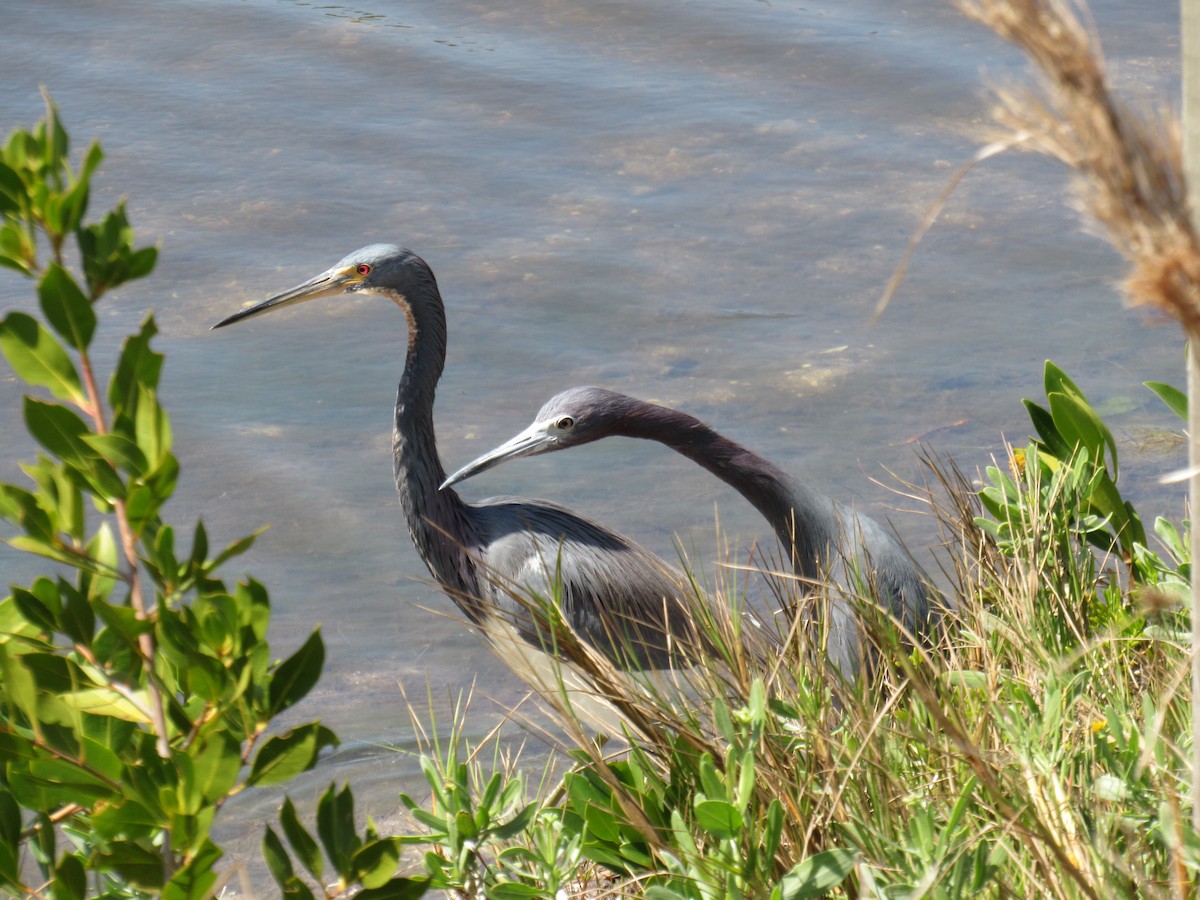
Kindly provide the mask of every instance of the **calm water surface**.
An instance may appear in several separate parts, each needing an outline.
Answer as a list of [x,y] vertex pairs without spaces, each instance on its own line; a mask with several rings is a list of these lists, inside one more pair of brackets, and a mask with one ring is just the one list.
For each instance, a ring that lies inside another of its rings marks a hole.
[[[478,677],[479,693],[511,704],[522,690],[427,579],[399,518],[390,473],[390,407],[403,358],[404,318],[380,299],[325,301],[211,334],[209,325],[244,304],[295,284],[369,241],[410,245],[434,266],[447,302],[451,345],[436,412],[443,457],[451,470],[515,431],[558,389],[591,382],[685,408],[837,496],[889,517],[924,560],[933,526],[870,479],[920,476],[913,440],[918,435],[971,471],[1027,432],[1019,398],[1039,395],[1042,360],[1051,357],[1075,377],[1120,433],[1130,488],[1148,514],[1181,515],[1182,493],[1155,484],[1183,453],[1150,437],[1174,425],[1139,382],[1183,380],[1179,334],[1119,304],[1120,260],[1063,204],[1064,172],[1030,155],[1000,158],[971,174],[921,248],[907,281],[880,325],[868,326],[869,313],[926,207],[981,140],[983,79],[1004,80],[1024,70],[1016,54],[941,2],[692,0],[378,1],[359,7],[274,0],[213,0],[200,4],[14,0],[5,6],[0,124],[6,132],[40,116],[39,84],[50,88],[79,147],[96,135],[108,155],[95,194],[95,210],[125,196],[138,233],[163,251],[155,276],[104,302],[101,348],[128,332],[153,308],[168,361],[163,384],[184,471],[172,514],[181,524],[202,516],[215,541],[272,526],[240,565],[272,589],[274,647],[288,653],[319,623],[329,646],[326,679],[296,717],[322,717],[347,743],[296,794],[350,777],[365,808],[386,821],[415,773],[413,743],[400,689],[441,706]],[[572,505],[673,558],[675,536],[703,562],[716,557],[715,518],[738,547],[769,534],[738,496],[660,447],[619,441],[505,467],[465,485],[464,496],[538,495]],[[1178,91],[1177,3],[1107,1],[1093,10],[1115,80],[1135,105],[1174,101]],[[17,461],[34,453],[22,433],[18,385],[1,376],[0,478],[20,480]],[[246,797],[229,832],[251,858],[276,796]],[[28,284],[0,275],[0,301],[6,309],[32,306]],[[0,549],[7,581],[28,580],[39,567]],[[496,714],[481,700],[472,732],[486,732]]]

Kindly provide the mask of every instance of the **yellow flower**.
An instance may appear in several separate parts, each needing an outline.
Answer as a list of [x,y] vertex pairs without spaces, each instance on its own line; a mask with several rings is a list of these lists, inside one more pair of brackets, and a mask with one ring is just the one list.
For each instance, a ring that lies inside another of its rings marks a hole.
[[1026,463],[1026,451],[1023,449],[1013,448],[1011,452],[1010,461],[1010,469],[1015,477],[1020,478],[1024,475]]

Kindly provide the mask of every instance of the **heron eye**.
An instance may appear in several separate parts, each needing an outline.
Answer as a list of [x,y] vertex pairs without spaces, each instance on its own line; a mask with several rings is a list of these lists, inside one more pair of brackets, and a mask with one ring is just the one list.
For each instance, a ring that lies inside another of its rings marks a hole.
[[573,417],[565,416],[556,421],[556,428],[565,431],[571,429],[575,423]]
[[368,264],[359,264],[356,269],[357,273],[361,276],[366,276],[372,271],[372,267]]

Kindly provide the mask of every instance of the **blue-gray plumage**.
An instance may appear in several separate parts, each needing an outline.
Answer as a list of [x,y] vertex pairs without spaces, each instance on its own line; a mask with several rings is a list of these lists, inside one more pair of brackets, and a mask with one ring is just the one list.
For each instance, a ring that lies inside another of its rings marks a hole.
[[432,269],[414,253],[393,245],[375,244],[352,253],[330,269],[296,287],[223,319],[215,328],[301,301],[344,294],[366,293],[388,297],[404,311],[408,325],[407,357],[396,398],[393,438],[394,476],[410,537],[427,568],[452,600],[488,637],[496,640],[506,622],[528,643],[540,648],[546,639],[537,629],[526,605],[512,598],[513,587],[549,595],[557,581],[565,617],[584,640],[620,665],[662,668],[674,659],[684,635],[690,632],[684,600],[688,591],[677,574],[653,554],[620,535],[559,506],[544,501],[498,498],[469,506],[453,490],[438,490],[445,477],[436,446],[433,418],[434,393],[446,358],[447,330],[443,305]]
[[[811,586],[829,582],[841,591],[859,595],[864,584],[911,636],[927,637],[936,619],[924,575],[893,534],[874,520],[800,482],[765,459],[726,438],[688,414],[600,388],[584,387],[567,390],[548,401],[525,431],[459,470],[443,484],[452,485],[509,459],[565,449],[614,435],[655,440],[685,455],[736,489],[765,517],[790,555],[795,572]],[[827,655],[843,677],[854,677],[862,665],[862,639],[852,605],[833,596],[828,612]]]

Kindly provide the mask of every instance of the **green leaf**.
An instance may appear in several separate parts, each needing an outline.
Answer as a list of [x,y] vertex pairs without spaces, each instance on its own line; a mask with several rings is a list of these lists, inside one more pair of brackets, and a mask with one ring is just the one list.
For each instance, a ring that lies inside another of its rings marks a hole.
[[55,528],[47,513],[40,505],[36,496],[23,488],[7,484],[0,484],[0,516],[23,529],[34,540],[47,545],[55,541]]
[[1047,395],[1054,393],[1069,393],[1083,399],[1084,394],[1072,380],[1055,364],[1051,361],[1047,360],[1044,367],[1044,390]]
[[79,170],[75,176],[75,183],[70,192],[68,205],[70,214],[66,223],[69,231],[75,231],[79,229],[88,207],[88,199],[90,179],[105,157],[98,141],[93,141],[86,152]]
[[86,735],[80,742],[81,756],[82,760],[89,770],[106,779],[115,783],[121,780],[124,770],[124,765],[117,754],[125,748],[118,746],[114,749],[102,741]]
[[24,664],[20,655],[10,651],[8,642],[0,642],[0,675],[2,675],[3,697],[6,706],[13,711],[18,711],[31,721],[38,721],[38,708],[37,687],[32,674]]
[[19,842],[22,829],[21,810],[9,792],[0,790],[0,846],[16,847]]
[[119,553],[116,541],[109,524],[106,520],[100,524],[93,537],[86,546],[86,557],[76,558],[74,565],[86,574],[80,581],[80,587],[85,593],[87,601],[107,600],[119,575]]
[[317,831],[322,844],[337,873],[347,880],[351,880],[353,875],[352,858],[362,844],[354,829],[353,795],[348,785],[339,793],[332,784],[318,801],[317,818]]
[[36,246],[29,229],[16,222],[0,222],[0,266],[17,271],[28,277],[36,277]]
[[394,876],[399,862],[401,846],[397,838],[382,838],[364,844],[353,856],[353,867],[358,881],[366,888],[379,888],[386,884]]
[[706,752],[701,757],[699,764],[699,771],[703,792],[707,797],[715,799],[722,799],[727,797],[727,792],[723,779],[717,771],[711,754]]
[[429,829],[433,837],[438,838],[448,836],[449,828],[447,821],[421,808],[413,802],[409,805],[410,798],[402,794],[402,800],[408,807],[411,815],[418,823]]
[[762,834],[762,858],[769,863],[774,861],[782,838],[783,814],[782,805],[778,799],[773,799],[769,805],[765,819],[765,824]]
[[250,628],[255,638],[259,641],[265,640],[269,626],[270,616],[270,601],[266,589],[256,581],[250,579],[237,584],[232,595],[242,613],[242,619]]
[[164,357],[150,348],[150,342],[157,333],[157,327],[153,315],[149,315],[144,321],[138,334],[128,337],[125,341],[121,354],[109,385],[109,401],[116,413],[132,414],[136,407],[140,389],[157,389]]
[[9,545],[17,550],[41,556],[69,566],[77,565],[78,560],[70,554],[66,552],[56,543],[20,536],[8,540]]
[[478,838],[478,830],[474,819],[467,810],[461,809],[454,814],[454,821],[455,831],[460,841],[462,840],[473,841]]
[[988,686],[988,676],[986,672],[975,670],[956,669],[941,672],[938,677],[941,682],[948,685],[954,685],[971,690],[985,690]]
[[689,896],[678,892],[670,888],[660,885],[651,885],[646,888],[643,896],[648,900],[689,900]]
[[112,433],[102,435],[90,433],[83,436],[84,442],[99,455],[133,476],[140,476],[146,473],[149,467],[146,458],[135,443],[123,435]]
[[754,793],[756,770],[754,750],[752,748],[744,751],[740,763],[738,774],[738,791],[736,797],[737,806],[739,813],[744,813]]
[[355,894],[355,900],[415,900],[425,895],[430,889],[429,879],[422,877],[398,877],[379,887],[365,890]]
[[[42,631],[50,633],[59,630],[62,610],[61,600],[55,587],[53,598],[48,597],[44,599],[31,591],[13,586],[11,595],[14,603],[24,620]],[[45,582],[44,578],[39,582]]]
[[91,431],[78,415],[61,405],[43,402],[27,396],[24,404],[26,425],[32,436],[51,453],[80,470],[88,470],[97,456],[84,439]]
[[745,825],[743,815],[730,803],[724,800],[711,799],[699,801],[695,804],[696,823],[708,833],[721,838],[733,838],[741,833]]
[[281,663],[273,674],[268,688],[269,698],[268,712],[272,717],[292,706],[304,697],[318,681],[324,662],[324,646],[318,629],[313,632],[303,646],[290,657]]
[[291,861],[281,841],[269,824],[265,829],[262,850],[263,856],[268,868],[278,885],[282,888],[295,876]]
[[1156,535],[1176,560],[1186,559],[1188,550],[1176,524],[1160,516],[1155,518],[1154,531]]
[[88,445],[86,438],[91,432],[87,425],[75,413],[61,405],[42,402],[26,395],[24,405],[26,424],[30,434],[50,452],[59,458],[81,476],[96,495],[106,502],[111,503],[124,497],[125,486],[113,467]]
[[224,798],[236,783],[241,766],[241,746],[239,741],[227,731],[219,731],[212,734],[189,747],[188,752],[193,762],[193,769],[188,783],[180,786],[189,793],[184,799],[188,808],[198,810]]
[[1144,385],[1157,395],[1165,404],[1173,412],[1183,421],[1187,421],[1188,415],[1188,400],[1185,393],[1171,385],[1160,382],[1144,382]]
[[82,492],[79,485],[80,479],[63,464],[40,453],[37,462],[33,464],[21,464],[21,469],[38,485],[40,498],[39,502],[55,519],[54,530],[64,532],[81,541],[84,535],[85,517]]
[[40,142],[43,171],[43,177],[56,186],[61,184],[62,170],[66,168],[69,151],[69,137],[59,118],[57,107],[47,93],[43,92],[43,97],[46,107],[46,115],[35,128],[35,135]]
[[[202,838],[198,847],[189,849],[187,862],[177,870],[162,891],[161,900],[206,900],[214,895],[212,889],[219,875],[213,870],[223,853],[210,839]],[[179,852],[184,853],[184,847],[180,847]]]
[[40,788],[40,802],[47,803],[33,808],[48,809],[60,804],[77,803],[88,805],[95,801],[109,799],[117,795],[116,786],[90,772],[85,768],[65,760],[53,759],[40,759],[29,762],[27,783]]
[[[539,886],[510,881],[500,881],[489,884],[487,890],[488,900],[526,900],[526,898],[536,898],[543,900],[549,896],[546,889]],[[559,896],[566,896],[560,892]]]
[[782,900],[804,900],[823,897],[843,882],[851,872],[859,856],[858,851],[838,848],[821,852],[807,858],[795,866],[780,882]]
[[128,881],[137,886],[152,890],[163,887],[164,863],[160,854],[131,841],[113,841],[104,852],[98,852],[99,861],[106,867],[113,869]]
[[1049,411],[1030,400],[1026,399],[1022,401],[1029,415],[1033,426],[1041,443],[1050,455],[1061,460],[1070,456],[1072,448],[1063,438],[1059,432]]
[[24,183],[16,171],[6,163],[0,161],[0,215],[12,211],[20,210],[28,201],[28,194]]
[[51,887],[54,900],[83,900],[87,895],[87,889],[86,876],[83,864],[77,855],[64,855],[55,869],[55,878]]
[[734,739],[733,720],[730,715],[730,706],[718,696],[713,702],[713,719],[716,725],[716,730],[724,740],[726,744],[732,744]]
[[492,834],[496,839],[504,841],[510,840],[523,833],[533,820],[538,810],[536,804],[531,803],[527,805],[508,822],[494,829]]
[[252,547],[260,534],[264,533],[265,527],[259,529],[252,534],[248,534],[243,538],[236,540],[217,555],[208,566],[209,572],[231,559],[240,556]]
[[83,266],[91,294],[94,298],[133,278],[141,277],[151,271],[157,259],[157,251],[153,247],[134,249],[134,232],[128,221],[125,205],[121,203],[101,220],[78,230],[77,237],[83,259]]
[[140,619],[133,610],[126,607],[117,606],[98,600],[93,602],[93,608],[98,618],[102,620],[111,633],[119,637],[124,644],[131,649],[137,647],[139,635],[153,630],[154,622],[149,619]]
[[324,865],[320,850],[315,840],[300,822],[291,799],[286,797],[280,815],[280,822],[290,845],[308,872],[319,882],[323,879]]
[[1118,469],[1117,450],[1114,438],[1100,417],[1082,397],[1057,393],[1048,395],[1051,412],[1059,432],[1069,444],[1083,446],[1094,461],[1103,466],[1105,447],[1109,450],[1112,460],[1112,474],[1115,479]]
[[135,418],[135,435],[137,445],[144,455],[150,470],[156,469],[164,463],[171,450],[172,440],[169,419],[165,411],[158,402],[156,394],[152,389],[140,387]]
[[133,251],[126,260],[126,281],[135,280],[147,276],[156,266],[158,250],[156,247],[144,247]]
[[86,350],[90,343],[96,326],[96,316],[91,304],[68,272],[56,263],[50,263],[38,285],[39,301],[47,319],[68,345],[78,350]]
[[79,376],[66,351],[53,335],[33,318],[23,313],[13,312],[0,321],[0,349],[17,375],[30,384],[47,388],[55,397],[82,405],[86,400]]
[[765,721],[766,705],[766,693],[764,684],[761,677],[756,677],[752,683],[749,701],[750,722],[760,728]]
[[39,689],[45,694],[55,695],[71,691],[79,686],[90,684],[77,663],[68,658],[52,652],[31,651],[23,654],[22,658],[25,665],[34,677]]
[[146,711],[149,707],[149,699],[148,690],[133,691],[141,706],[111,688],[98,687],[71,692],[60,696],[59,700],[69,708],[82,712],[100,716],[109,716],[128,722],[149,725],[152,720]]
[[261,748],[255,758],[247,784],[253,786],[263,786],[283,782],[316,765],[321,748],[338,745],[338,740],[332,731],[318,723],[310,723],[269,739]]

